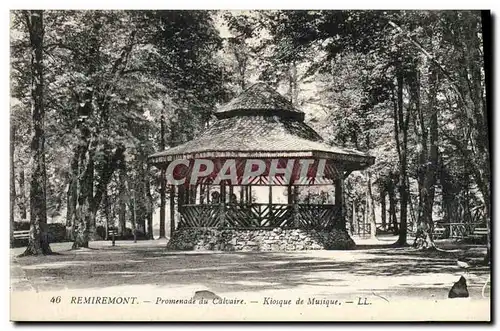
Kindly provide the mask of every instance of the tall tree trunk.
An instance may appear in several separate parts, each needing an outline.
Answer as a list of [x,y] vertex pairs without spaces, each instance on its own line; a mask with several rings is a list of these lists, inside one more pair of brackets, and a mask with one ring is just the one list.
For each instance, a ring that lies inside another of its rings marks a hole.
[[435,196],[436,174],[438,159],[438,125],[437,110],[433,106],[430,118],[430,152],[427,164],[426,177],[424,184],[425,190],[423,208],[423,221],[428,225],[429,233],[427,240],[428,247],[434,247],[433,236],[434,225],[432,215]]
[[131,226],[134,242],[134,243],[137,242],[137,229],[138,225],[137,218],[137,210],[135,194],[135,190],[132,190],[131,195],[130,204],[129,211],[130,209],[130,214]]
[[[96,212],[93,208],[94,166],[94,157],[97,147],[99,141],[97,137],[100,128],[94,127],[90,117],[95,113],[96,104],[100,104],[93,88],[88,88],[80,95],[78,95],[78,105],[77,110],[78,116],[77,127],[79,135],[78,145],[76,150],[78,163],[76,174],[76,203],[73,215],[73,249],[84,248],[88,248],[89,244],[90,233],[94,229]],[[97,38],[101,25],[96,23],[92,26],[93,32],[87,40],[90,50],[87,56],[88,64],[88,75],[94,75],[97,70],[99,42]],[[101,112],[101,117],[104,122],[108,122],[105,112]]]
[[[481,189],[484,201],[484,210],[486,226],[488,230],[487,241],[487,253],[484,259],[484,263],[490,263],[491,235],[491,183],[491,179],[490,174],[491,168],[491,157],[490,159],[491,143],[490,136],[491,132],[489,126],[485,124],[484,129],[483,143],[486,151],[484,156],[485,162],[484,161],[485,184]],[[480,56],[479,47],[483,47],[484,72],[485,78],[485,82],[491,82],[492,60],[488,54],[492,54],[491,47],[493,43],[492,34],[492,16],[490,12],[486,11],[481,11],[481,28],[483,43],[479,42],[477,34],[473,35],[478,47],[475,47],[475,53]],[[483,123],[488,124],[488,114],[492,114],[493,110],[492,95],[492,84],[486,84],[482,102]],[[478,77],[479,89],[483,91],[480,77]],[[480,68],[476,72],[480,73]]]
[[407,151],[408,129],[409,116],[410,112],[408,109],[404,115],[403,92],[403,85],[404,83],[402,71],[398,71],[396,76],[397,86],[396,94],[397,96],[397,101],[394,106],[395,136],[399,159],[399,182],[400,204],[400,222],[399,237],[396,243],[399,246],[403,246],[407,245],[407,215],[408,199],[407,176]]
[[93,207],[94,200],[93,202],[94,194],[94,171],[95,169],[93,153],[92,154],[89,158],[88,163],[89,170],[88,168],[88,177],[89,175],[88,182],[88,202],[89,200],[91,210],[93,214],[90,218],[89,221],[90,221],[89,228],[89,235],[93,235],[95,233],[96,223],[96,219],[97,209],[95,211]]
[[147,238],[150,239],[154,239],[153,234],[153,197],[152,197],[150,184],[148,176],[149,172],[147,174],[144,180],[145,180],[145,184],[147,203],[146,213],[147,215]]
[[78,182],[77,197],[77,203],[74,215],[74,228],[73,232],[74,240],[72,248],[74,249],[83,248],[89,248],[89,239],[91,231],[91,227],[96,215],[91,208],[93,193],[93,172],[94,170],[92,157],[89,150],[80,152],[79,168],[82,175]]
[[133,195],[135,203],[135,216],[137,235],[138,236],[145,238],[147,228],[146,227],[147,211],[148,205],[146,187],[147,176],[147,172],[144,167],[144,164],[147,158],[142,159],[142,152],[140,156],[140,162],[141,163],[137,164],[138,169],[137,176],[136,175],[133,182],[135,190],[133,191]]
[[27,218],[27,201],[26,194],[25,175],[25,171],[23,167],[19,172],[19,192],[17,192],[18,198],[19,196],[19,201],[18,206],[21,220],[26,220]]
[[381,225],[383,230],[386,231],[387,229],[387,210],[386,201],[387,193],[385,188],[382,188],[380,191],[381,207]]
[[159,239],[161,238],[165,238],[166,236],[166,181],[166,169],[162,168],[161,170],[160,177],[160,222],[159,224],[160,228],[159,235]]
[[78,153],[75,153],[72,160],[70,170],[70,176],[67,193],[67,197],[66,224],[66,239],[70,240],[74,240],[74,236],[73,236],[75,216],[77,202],[78,188],[78,173],[79,157]]
[[[89,234],[95,232],[96,217],[102,198],[114,172],[124,160],[125,147],[119,143],[116,148],[112,154],[109,141],[104,144],[104,163],[97,177],[99,181],[96,187],[94,197],[94,158],[102,139],[100,135],[109,134],[109,121],[110,99],[115,87],[115,82],[124,71],[131,51],[133,47],[136,30],[132,30],[129,41],[123,48],[119,58],[114,63],[110,73],[114,78],[98,88],[90,84],[81,95],[77,94],[78,108],[78,116],[77,127],[79,131],[78,162],[77,202],[74,217],[74,238],[73,249],[88,247],[90,238]],[[93,30],[88,42],[90,50],[87,56],[88,66],[87,74],[90,76],[95,75],[100,59],[99,49],[100,45],[98,38],[102,24],[97,22],[92,26]],[[98,118],[97,124],[92,120]]]
[[14,237],[15,217],[14,217],[16,201],[15,174],[15,150],[16,126],[11,124],[10,131],[10,243],[12,248],[14,241]]
[[391,183],[391,184],[388,191],[389,201],[389,213],[391,222],[390,224],[392,228],[394,234],[399,234],[399,229],[396,212],[396,196],[395,192],[394,183]]
[[368,211],[370,226],[370,236],[372,239],[376,238],[376,220],[374,208],[374,201],[373,197],[371,180],[371,176],[370,172],[367,172],[367,195],[368,207]]
[[417,229],[414,244],[413,242],[414,247],[423,248],[434,245],[432,238],[432,233],[426,218],[425,211],[425,203],[428,194],[426,185],[425,185],[427,173],[426,169],[427,165],[426,164],[428,157],[428,133],[423,110],[420,104],[420,85],[416,74],[410,83],[410,100],[414,103],[416,116],[415,121],[415,129],[417,136],[419,148],[418,157],[418,168],[417,173],[418,195],[417,220]]
[[412,232],[416,227],[418,223],[417,218],[418,220],[418,215],[416,214],[414,200],[412,195],[410,192],[409,197],[409,201],[408,205],[409,205],[410,220],[409,225],[411,225]]
[[175,186],[171,184],[170,189],[170,195],[169,199],[170,207],[170,238],[172,238],[175,232],[176,227],[175,214]]
[[[422,142],[422,149],[420,157],[420,164],[419,193],[420,200],[419,205],[420,208],[417,231],[414,246],[420,249],[428,249],[435,248],[433,237],[433,230],[434,226],[432,216],[432,212],[434,201],[436,177],[436,171],[438,164],[438,121],[436,105],[436,100],[438,84],[437,77],[437,69],[431,68],[429,83],[430,87],[429,96],[429,115],[430,119],[429,126],[429,136],[427,133],[427,127],[422,109],[418,106],[416,109],[420,116],[420,122]],[[429,144],[426,143],[429,138]]]
[[109,229],[114,227],[111,216],[111,203],[109,197],[108,190],[106,189],[104,193],[103,200],[105,219],[105,229],[104,240],[108,240],[109,233]]
[[126,229],[126,194],[127,196],[126,189],[126,168],[122,167],[119,172],[119,200],[118,223],[118,236],[123,237],[125,233]]
[[76,202],[71,223],[72,223],[73,249],[88,248],[89,244],[89,236],[91,228],[92,220],[95,216],[92,212],[91,203],[92,205],[93,191],[94,168],[93,157],[96,146],[96,140],[92,140],[92,131],[88,122],[88,118],[92,111],[92,95],[88,91],[84,97],[84,102],[79,104],[78,109],[79,121],[77,125],[79,133],[79,141],[75,156],[76,160],[75,173],[77,176],[73,178],[74,182],[72,184],[77,186],[74,190]]
[[[165,224],[166,226],[166,169],[162,168],[160,174],[160,225],[159,238],[166,238]],[[165,125],[164,106],[162,109],[160,120],[160,150],[164,150],[166,146],[165,145]]]
[[405,166],[404,165],[405,170],[400,173],[399,189],[400,197],[400,210],[399,231],[398,229],[399,236],[398,241],[398,245],[403,246],[407,245],[407,220],[408,198],[408,189],[406,181],[406,150],[403,157]]
[[45,143],[44,120],[45,115],[43,93],[44,83],[43,74],[44,70],[43,63],[43,40],[44,36],[43,15],[43,11],[39,10],[24,12],[30,38],[31,56],[31,84],[33,135],[31,144],[32,166],[32,170],[30,194],[30,232],[28,245],[23,255],[28,255],[51,254],[52,252],[49,244],[47,230],[48,232],[46,206],[46,179],[45,156]]
[[[363,219],[363,236],[365,237],[367,233],[366,228],[370,221],[370,217],[369,212],[370,212],[368,195],[366,191],[364,204]],[[371,228],[370,231],[371,233]]]
[[[344,184],[343,173],[338,177],[340,178],[335,179],[335,192],[334,201],[335,205],[339,212],[337,221],[334,223],[334,227],[342,231],[346,231],[346,212],[344,200]],[[272,191],[272,187],[270,187],[270,195]],[[271,194],[270,197],[271,199]]]
[[[104,163],[98,177],[100,178],[94,191],[94,168],[93,155],[96,149],[96,145],[94,141],[89,148],[81,144],[79,147],[80,151],[79,169],[79,173],[83,173],[78,181],[77,203],[74,215],[74,238],[73,249],[82,248],[88,248],[90,237],[95,231],[96,216],[105,192],[115,170],[121,167],[125,167],[124,155],[125,147],[119,145],[113,153],[106,154]],[[87,141],[85,135],[89,131],[85,126],[82,130],[84,136],[82,141]]]

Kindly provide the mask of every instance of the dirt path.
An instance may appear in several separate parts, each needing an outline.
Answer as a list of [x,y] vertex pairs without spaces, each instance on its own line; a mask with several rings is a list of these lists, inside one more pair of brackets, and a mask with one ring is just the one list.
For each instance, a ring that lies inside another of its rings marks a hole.
[[[53,249],[61,255],[38,257],[15,257],[22,249],[11,250],[13,260],[12,277],[13,290],[26,290],[99,289],[121,286],[151,286],[159,288],[184,288],[188,291],[199,289],[208,289],[218,293],[285,293],[291,290],[319,296],[334,295],[338,297],[365,295],[379,295],[389,300],[396,297],[446,298],[449,288],[465,272],[456,265],[456,253],[433,253],[429,255],[406,248],[379,248],[375,246],[353,251],[339,251],[269,252],[172,252],[164,250],[165,242],[145,241],[134,244],[130,242],[118,242],[116,247],[111,247],[109,242],[93,242],[92,249],[71,251],[69,243],[52,244]],[[481,299],[481,289],[489,274],[489,267],[474,268],[466,275],[471,298]],[[481,249],[468,249],[469,254],[481,255]],[[486,292],[489,297],[489,285]]]
[[[60,255],[17,258],[24,248],[12,249],[11,285],[14,291],[11,296],[11,304],[20,308],[11,311],[11,318],[25,320],[25,310],[40,312],[40,317],[30,314],[29,318],[52,320],[200,320],[360,320],[453,320],[490,320],[489,285],[484,299],[481,294],[481,289],[490,272],[488,267],[473,268],[466,276],[470,295],[467,299],[448,299],[447,294],[453,283],[464,273],[456,264],[457,256],[481,259],[485,249],[478,247],[466,247],[455,253],[434,252],[430,253],[419,252],[409,248],[389,248],[386,241],[363,240],[357,242],[362,249],[351,251],[253,252],[174,252],[165,250],[166,242],[155,240],[135,243],[118,241],[116,247],[111,247],[110,242],[93,242],[90,249],[70,251],[71,243],[52,244],[52,249]],[[245,300],[245,305],[165,305],[156,303],[163,300],[187,300],[198,290],[209,290],[226,299]],[[137,297],[138,304],[118,307],[68,304],[82,296],[97,297],[124,296]],[[61,304],[52,303],[53,298],[61,298]],[[281,306],[280,302],[289,302],[289,306]],[[303,300],[304,304],[296,305],[297,300]]]

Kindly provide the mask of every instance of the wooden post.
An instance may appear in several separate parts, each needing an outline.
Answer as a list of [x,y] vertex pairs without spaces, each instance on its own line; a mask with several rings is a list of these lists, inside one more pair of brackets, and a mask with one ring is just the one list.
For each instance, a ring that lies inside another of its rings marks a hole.
[[221,183],[220,188],[220,202],[219,200],[220,206],[220,226],[223,227],[225,226],[225,222],[226,202],[226,191],[225,184],[223,183]]
[[294,185],[293,188],[292,198],[293,208],[294,226],[295,227],[299,227],[299,218],[298,199],[298,186]]
[[210,198],[211,200],[210,191],[210,184],[206,184],[206,204],[210,204]]
[[197,196],[196,186],[194,185],[190,185],[189,188],[189,199],[188,203],[191,204],[195,204],[196,202],[196,194]]
[[175,186],[173,185],[171,185],[170,190],[170,237],[171,239],[175,230]]
[[202,184],[199,184],[199,188],[200,192],[199,193],[199,204],[203,205],[205,203],[205,199],[206,193],[205,195],[206,186]]
[[166,168],[163,167],[161,170],[160,179],[160,225],[159,238],[165,238],[165,214],[166,186]]
[[268,211],[269,219],[269,225],[271,225],[273,220],[273,216],[272,193],[272,186],[273,185],[269,184],[269,203],[268,201],[269,209],[269,213]]
[[295,204],[297,204],[299,200],[298,199],[298,187],[296,184],[293,188],[293,199]]
[[291,220],[293,227],[295,227],[295,217],[294,212],[295,212],[293,204],[292,187],[293,186],[289,185],[287,187],[287,201],[288,207],[287,205],[287,210],[290,210],[290,214],[292,215],[292,219]]
[[288,185],[287,189],[288,203],[289,205],[293,204],[293,197],[292,186],[290,185]]
[[245,187],[244,186],[240,186],[240,205],[243,205],[244,203],[244,191]]
[[232,196],[234,193],[234,189],[232,185],[229,186],[228,198],[228,202],[231,203],[232,203]]
[[225,203],[226,199],[226,188],[224,183],[221,183],[220,186],[220,195],[219,200],[220,198],[220,203]]
[[337,225],[334,227],[340,230],[346,230],[346,223],[344,215],[343,206],[343,197],[344,181],[341,174],[340,173],[340,177],[335,180],[335,204],[339,211],[338,214],[338,220],[335,224]]
[[247,204],[251,204],[252,202],[252,192],[251,185],[249,185],[245,188],[247,188],[246,193],[246,198]]
[[183,188],[184,187],[180,186],[178,188],[178,199],[177,209],[179,213],[181,213],[183,201]]

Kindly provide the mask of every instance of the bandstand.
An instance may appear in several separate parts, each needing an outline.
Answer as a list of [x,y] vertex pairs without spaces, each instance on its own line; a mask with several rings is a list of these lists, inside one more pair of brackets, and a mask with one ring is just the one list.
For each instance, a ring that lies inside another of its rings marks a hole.
[[[294,108],[288,100],[265,83],[257,83],[248,88],[215,113],[217,120],[207,130],[191,141],[154,154],[149,157],[149,163],[167,172],[167,168],[175,162],[179,164],[173,170],[173,178],[177,180],[185,178],[184,184],[170,185],[170,220],[173,232],[168,247],[172,249],[255,250],[346,249],[354,245],[346,230],[346,220],[343,209],[344,180],[353,171],[365,169],[374,163],[374,157],[360,151],[333,146],[327,143],[310,127],[304,122],[304,113]],[[322,185],[333,192],[334,203],[315,204],[298,200],[299,187]],[[252,190],[259,186],[268,187],[268,203],[258,203],[252,199]],[[277,203],[272,190],[276,186],[282,186],[287,203]],[[174,200],[181,219],[176,224],[174,218]],[[206,166],[206,162],[213,164],[213,168]]]

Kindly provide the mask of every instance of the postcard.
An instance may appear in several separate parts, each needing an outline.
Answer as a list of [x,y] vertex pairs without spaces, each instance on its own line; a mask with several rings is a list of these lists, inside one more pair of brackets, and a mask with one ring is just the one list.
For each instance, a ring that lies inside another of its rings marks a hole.
[[489,121],[491,114],[491,16],[489,11],[439,10],[46,10],[11,10],[10,15],[10,272],[11,321],[371,321],[455,321],[491,322],[491,165]]

